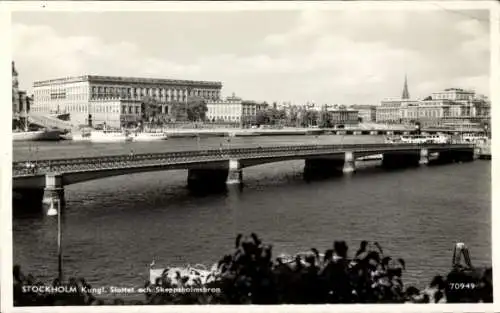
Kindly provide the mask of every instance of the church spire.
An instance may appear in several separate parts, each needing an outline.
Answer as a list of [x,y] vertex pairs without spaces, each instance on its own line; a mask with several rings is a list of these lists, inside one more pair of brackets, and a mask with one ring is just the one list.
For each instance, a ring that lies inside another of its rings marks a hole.
[[407,75],[405,73],[404,89],[403,87],[402,99],[409,99],[410,97],[408,89],[407,79]]

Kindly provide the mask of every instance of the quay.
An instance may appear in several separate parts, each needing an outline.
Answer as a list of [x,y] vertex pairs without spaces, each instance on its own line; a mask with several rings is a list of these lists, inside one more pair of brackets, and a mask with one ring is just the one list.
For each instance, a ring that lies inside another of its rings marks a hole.
[[[407,129],[368,129],[354,128],[340,129],[318,128],[294,128],[272,129],[263,129],[259,128],[253,129],[241,129],[221,128],[207,129],[201,128],[199,129],[169,129],[161,130],[170,138],[182,138],[205,137],[246,137],[269,136],[284,136],[332,135],[369,135],[373,136],[386,135],[410,135],[415,130]],[[446,134],[455,135],[462,133],[477,133],[481,131],[466,130],[462,131],[446,129],[424,129],[421,134],[430,135],[442,133]]]
[[[37,160],[35,164],[28,161],[13,162],[13,191],[15,196],[37,202],[47,211],[59,204],[64,208],[64,186],[107,177],[145,172],[184,169],[188,170],[187,181],[189,189],[196,190],[219,189],[231,185],[240,185],[243,181],[243,169],[251,166],[289,160],[305,159],[304,172],[304,179],[329,176],[341,173],[351,173],[356,171],[356,159],[376,155],[382,155],[382,168],[397,168],[423,165],[473,161],[477,156],[477,150],[474,145],[464,144],[348,144],[346,145],[303,145],[204,150],[127,155],[117,155],[94,157],[63,159]],[[437,158],[429,159],[429,154],[438,154]]]
[[[163,132],[170,138],[216,137],[250,137],[263,136],[326,135],[370,135],[374,136],[383,135],[409,135],[416,130],[409,126],[400,125],[396,126],[390,126],[379,125],[374,127],[365,125],[350,126],[343,128],[297,128],[293,127],[275,128],[230,128],[212,127],[206,128],[207,125],[202,125],[198,128],[193,127],[187,128],[160,128],[154,130]],[[62,130],[75,131],[77,126],[52,116],[30,113],[29,119],[31,123],[44,127],[55,127]],[[459,129],[437,128],[426,128],[421,130],[424,135],[428,134],[432,135],[441,133],[451,135],[458,135],[464,133],[481,133],[485,131],[481,129]]]

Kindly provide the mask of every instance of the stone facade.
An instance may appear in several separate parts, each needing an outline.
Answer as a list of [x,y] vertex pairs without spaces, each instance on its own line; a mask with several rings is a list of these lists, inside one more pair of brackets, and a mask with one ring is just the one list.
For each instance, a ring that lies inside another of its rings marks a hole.
[[186,102],[189,96],[201,97],[206,100],[219,100],[222,86],[221,82],[160,79],[102,76],[94,76],[89,75],[85,76],[63,78],[34,82],[34,101],[32,111],[49,114],[56,113],[69,113],[71,121],[75,124],[87,124],[90,116],[92,120],[105,122],[110,125],[115,124],[117,120],[130,119],[130,116],[136,116],[142,113],[136,111],[142,99],[147,97],[161,105],[163,111],[168,110],[169,104],[177,102]]
[[30,111],[30,107],[32,102],[32,97],[28,96],[26,91],[19,90],[19,76],[13,60],[12,63],[12,113],[14,118],[23,117]]
[[433,93],[428,97],[422,100],[398,99],[383,100],[380,106],[376,108],[376,122],[385,123],[411,123],[420,122],[422,126],[442,126],[453,120],[454,126],[462,124],[472,126],[477,125],[490,119],[490,102],[486,97],[478,95],[473,91],[468,91],[456,88],[449,88],[442,91]]
[[245,102],[240,98],[233,96],[226,99],[227,100],[210,101],[207,102],[207,111],[206,116],[208,121],[221,122],[240,123],[245,121],[249,122],[255,120],[259,107],[258,103],[249,102]]

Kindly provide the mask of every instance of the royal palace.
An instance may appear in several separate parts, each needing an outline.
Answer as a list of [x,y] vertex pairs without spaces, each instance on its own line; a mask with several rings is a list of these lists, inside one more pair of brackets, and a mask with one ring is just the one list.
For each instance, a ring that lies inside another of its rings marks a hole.
[[209,100],[219,100],[222,87],[222,82],[142,78],[84,75],[86,76],[70,77],[34,82],[34,100],[30,111],[49,114],[69,114],[72,124],[88,124],[90,120],[96,123],[105,123],[110,126],[118,127],[125,122],[131,122],[139,120],[141,116],[141,104],[143,98],[148,97],[161,105],[161,113],[168,114],[172,103],[186,102],[191,95]]

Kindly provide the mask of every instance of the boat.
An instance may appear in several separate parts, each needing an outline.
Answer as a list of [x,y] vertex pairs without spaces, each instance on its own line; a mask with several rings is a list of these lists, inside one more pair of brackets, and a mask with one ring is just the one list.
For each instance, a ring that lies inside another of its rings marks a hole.
[[395,144],[402,143],[401,138],[401,136],[387,136],[386,138],[385,136],[384,142],[388,144]]
[[185,266],[178,266],[162,268],[155,268],[155,260],[150,264],[149,273],[149,281],[154,284],[157,279],[161,279],[163,277],[167,277],[173,284],[177,285],[190,286],[194,286],[200,284],[205,284],[214,281],[217,277],[217,266],[215,263],[210,270],[206,268],[203,264],[198,264],[194,266],[189,265]]
[[411,144],[445,144],[450,142],[450,138],[448,136],[441,134],[437,134],[435,135],[405,135],[401,136],[401,141],[402,143]]
[[132,136],[126,132],[110,130],[81,130],[80,132],[76,132],[71,135],[71,139],[75,141],[87,141],[96,143],[119,142],[129,142],[133,140]]
[[383,158],[383,154],[374,154],[376,155],[371,155],[357,158],[356,161],[369,161],[382,160]]
[[28,131],[14,132],[12,133],[13,137],[13,141],[57,141],[61,139],[61,131],[57,129],[45,129],[47,130],[33,131]]
[[475,133],[466,133],[461,136],[461,141],[465,142],[466,143],[479,143],[486,142],[488,139],[488,137],[481,134]]
[[132,132],[128,135],[133,139],[130,140],[134,141],[143,142],[154,141],[167,140],[168,138],[167,134],[163,132]]

